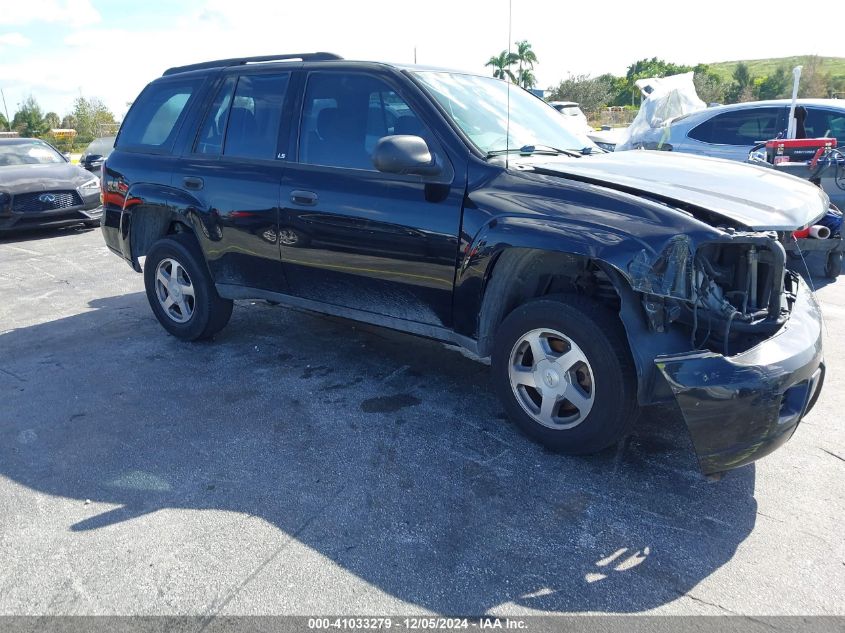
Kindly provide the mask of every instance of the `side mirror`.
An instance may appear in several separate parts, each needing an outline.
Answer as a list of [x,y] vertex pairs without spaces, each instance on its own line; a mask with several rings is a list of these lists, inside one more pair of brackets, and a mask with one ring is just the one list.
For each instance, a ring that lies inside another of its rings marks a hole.
[[385,173],[406,174],[425,176],[433,176],[439,174],[441,169],[434,159],[425,140],[419,136],[407,135],[392,135],[381,138],[375,146],[372,157],[373,163],[377,170]]

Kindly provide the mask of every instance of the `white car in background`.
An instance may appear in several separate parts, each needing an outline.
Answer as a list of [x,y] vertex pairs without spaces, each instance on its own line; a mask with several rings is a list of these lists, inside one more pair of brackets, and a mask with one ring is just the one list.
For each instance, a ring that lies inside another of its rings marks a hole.
[[575,124],[576,123],[581,126],[586,131],[593,131],[593,128],[589,124],[586,116],[577,102],[563,101],[553,101],[548,103]]
[[624,128],[614,128],[606,126],[599,130],[597,130],[590,125],[586,116],[580,107],[579,103],[568,101],[553,101],[548,103],[561,113],[572,126],[587,137],[603,150],[613,152],[616,144],[623,135]]
[[[707,108],[671,119],[664,126],[651,129],[637,140],[633,147],[695,154],[743,162],[747,161],[751,150],[758,143],[775,138],[786,131],[791,99],[749,102]],[[826,137],[836,138],[838,147],[845,148],[845,100],[833,99],[798,99],[796,104],[805,108],[804,134],[805,138]],[[820,184],[837,206],[845,206],[845,179],[842,168],[825,171],[820,179]]]

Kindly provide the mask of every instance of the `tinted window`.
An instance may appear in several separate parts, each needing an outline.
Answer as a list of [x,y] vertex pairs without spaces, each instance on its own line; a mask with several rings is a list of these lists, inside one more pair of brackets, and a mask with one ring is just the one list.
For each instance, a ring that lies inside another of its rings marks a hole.
[[719,114],[696,127],[688,133],[690,137],[707,143],[735,145],[750,145],[776,137],[778,133],[782,131],[779,120],[782,108],[756,108]]
[[239,78],[230,109],[226,131],[224,154],[230,156],[263,159],[275,159],[284,99],[289,81],[290,73],[275,74],[245,75]]
[[168,150],[172,145],[180,123],[187,110],[187,105],[194,93],[202,83],[202,78],[197,77],[189,80],[172,81],[150,84],[141,94],[122,125],[118,138],[118,147],[132,146],[145,147],[155,150]]
[[839,146],[845,145],[845,110],[841,111],[821,109],[811,107],[807,109],[807,116],[805,120],[805,130],[808,138],[821,137],[829,137],[836,138]]
[[373,170],[372,152],[380,137],[396,134],[409,134],[430,138],[426,129],[404,100],[382,81],[363,75],[348,75],[336,73],[313,73],[308,80],[300,132],[300,162],[312,164]]
[[229,110],[234,92],[236,78],[232,76],[227,79],[221,87],[200,129],[195,148],[195,153],[219,155],[222,151],[224,136],[228,119]]

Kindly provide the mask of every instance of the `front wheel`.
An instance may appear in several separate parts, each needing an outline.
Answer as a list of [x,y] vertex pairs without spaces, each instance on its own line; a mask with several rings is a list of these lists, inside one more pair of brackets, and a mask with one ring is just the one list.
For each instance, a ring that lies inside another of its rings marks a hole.
[[495,385],[509,415],[528,436],[553,450],[571,454],[586,454],[599,451],[615,443],[627,433],[636,413],[636,376],[625,336],[619,318],[603,306],[579,295],[559,295],[530,301],[514,310],[502,323],[497,333],[493,356],[493,368]]
[[232,312],[233,302],[220,297],[217,293],[198,244],[192,235],[178,234],[158,240],[150,249],[145,263],[144,278],[147,297],[153,311],[162,326],[170,333],[178,338],[189,341],[211,337],[222,329],[228,322]]

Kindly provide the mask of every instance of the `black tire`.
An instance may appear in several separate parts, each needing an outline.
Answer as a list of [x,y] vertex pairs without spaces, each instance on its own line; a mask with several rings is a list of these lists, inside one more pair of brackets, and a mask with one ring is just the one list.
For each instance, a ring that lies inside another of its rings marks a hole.
[[[637,413],[636,374],[625,334],[618,316],[605,307],[585,297],[576,295],[555,295],[530,301],[517,308],[507,316],[498,328],[492,358],[494,383],[509,416],[529,437],[552,450],[568,454],[587,454],[597,452],[616,443],[628,433]],[[553,329],[571,339],[580,349],[588,361],[592,373],[590,389],[594,399],[590,410],[577,425],[569,429],[551,428],[543,425],[526,412],[511,385],[509,374],[512,353],[523,336],[532,331],[545,328]]]
[[[153,312],[163,327],[172,335],[183,340],[190,341],[209,338],[221,330],[229,322],[234,302],[220,297],[217,293],[200,248],[192,234],[182,233],[169,236],[154,243],[147,255],[144,270],[144,278],[147,297]],[[175,260],[185,271],[189,277],[194,289],[193,309],[189,319],[182,323],[178,322],[167,313],[159,300],[156,287],[156,275],[159,263],[168,259]]]
[[830,279],[835,279],[842,273],[843,256],[843,252],[831,252],[826,263],[825,272],[826,276]]

